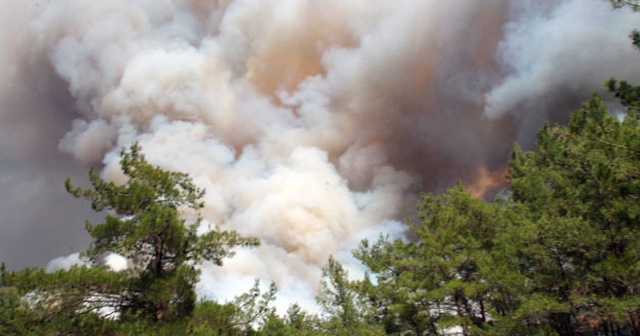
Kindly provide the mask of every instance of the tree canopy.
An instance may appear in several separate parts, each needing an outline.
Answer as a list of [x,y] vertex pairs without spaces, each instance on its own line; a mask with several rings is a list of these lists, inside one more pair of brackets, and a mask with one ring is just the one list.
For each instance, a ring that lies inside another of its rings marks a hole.
[[[91,246],[83,255],[84,265],[49,273],[39,269],[28,269],[18,272],[3,272],[2,283],[4,287],[3,303],[13,305],[23,305],[33,312],[32,317],[44,323],[50,323],[64,315],[71,320],[80,315],[93,314],[99,317],[116,317],[122,321],[148,320],[155,323],[180,319],[192,315],[196,301],[194,287],[199,277],[198,265],[206,261],[222,266],[223,259],[233,256],[233,247],[250,247],[258,244],[258,239],[242,237],[234,231],[212,230],[199,235],[198,230],[201,220],[196,212],[204,206],[202,200],[205,190],[199,189],[185,173],[166,171],[148,162],[137,143],[121,153],[121,168],[127,180],[122,184],[106,181],[91,169],[89,176],[91,187],[87,189],[73,186],[69,180],[65,181],[66,188],[73,196],[90,200],[93,210],[106,212],[105,223],[95,224],[87,222],[86,228],[93,239]],[[127,259],[128,269],[113,273],[100,260],[112,252]],[[181,217],[184,210],[192,210],[195,217],[188,221]],[[30,297],[25,304],[14,300],[16,293]]]

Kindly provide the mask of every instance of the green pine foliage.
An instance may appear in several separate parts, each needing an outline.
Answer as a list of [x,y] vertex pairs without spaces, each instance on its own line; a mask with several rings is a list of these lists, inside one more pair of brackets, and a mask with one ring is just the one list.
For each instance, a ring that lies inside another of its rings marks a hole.
[[508,170],[509,192],[492,202],[475,199],[459,184],[443,195],[424,195],[418,205],[420,223],[409,223],[412,241],[390,240],[384,236],[374,243],[364,240],[354,254],[368,269],[370,276],[352,287],[377,313],[376,318],[389,334],[415,335],[441,334],[454,329],[463,335],[640,335],[640,225],[640,118],[636,109],[630,107],[624,117],[612,115],[600,98],[595,96],[574,113],[568,125],[545,125],[538,133],[537,150],[525,152],[515,145]]
[[321,308],[324,319],[319,329],[330,335],[384,335],[382,328],[372,325],[365,305],[361,302],[353,283],[349,281],[347,271],[331,256],[323,269],[323,279],[321,285],[322,289],[315,299]]
[[611,3],[614,8],[618,8],[627,7],[631,8],[634,12],[640,10],[640,1],[636,0],[610,0]]
[[[529,262],[523,272],[531,284],[533,292],[544,295],[549,312],[546,316],[557,328],[587,333],[614,327],[639,333],[638,317],[639,255],[640,231],[638,226],[640,187],[640,131],[637,110],[630,108],[622,120],[609,112],[599,97],[594,97],[574,114],[568,126],[544,126],[539,132],[538,151],[524,153],[515,147],[509,169],[513,200],[527,213],[523,222],[530,222],[527,228],[533,231],[524,243],[535,253],[530,253]],[[622,307],[615,303],[626,302]]]
[[[203,307],[196,306],[195,285],[199,278],[198,264],[207,261],[220,266],[224,259],[232,256],[234,247],[250,247],[258,244],[257,239],[243,237],[233,231],[213,230],[201,235],[197,232],[200,221],[198,216],[189,222],[180,215],[188,210],[195,214],[204,206],[201,200],[205,191],[197,188],[186,174],[166,171],[147,162],[138,144],[134,144],[128,149],[121,152],[121,167],[128,180],[122,184],[105,181],[91,169],[90,176],[91,187],[87,189],[74,187],[68,179],[65,183],[67,190],[74,196],[90,200],[93,210],[107,212],[105,223],[95,224],[87,223],[85,227],[94,240],[90,248],[83,255],[86,264],[50,273],[43,270],[28,268],[20,271],[8,272],[2,269],[2,281],[0,285],[0,315],[3,334],[46,334],[50,331],[56,334],[141,334],[136,328],[144,329],[146,334],[156,334],[154,330],[185,329],[195,311],[201,314]],[[127,270],[115,272],[100,264],[98,260],[110,253],[116,253],[128,259],[129,265]],[[274,297],[276,288],[272,288],[268,298]],[[236,318],[238,309],[228,316]]]
[[90,172],[91,189],[74,188],[68,179],[64,185],[73,196],[88,199],[95,211],[108,211],[105,223],[94,225],[88,222],[86,227],[93,240],[93,244],[85,254],[91,261],[107,253],[117,253],[131,262],[131,268],[125,273],[129,280],[117,308],[122,318],[145,318],[157,321],[190,315],[194,307],[195,299],[194,287],[199,275],[196,265],[207,260],[221,266],[223,259],[233,255],[232,248],[238,246],[255,246],[258,240],[239,236],[236,232],[213,230],[200,236],[197,232],[200,221],[188,223],[180,217],[180,211],[189,209],[197,211],[204,206],[202,199],[205,190],[197,188],[186,174],[166,171],[147,162],[138,144],[133,144],[129,150],[121,153],[121,169],[128,179],[121,185],[103,180],[94,171]]
[[379,319],[389,333],[409,334],[413,335],[436,334],[454,327],[460,327],[465,334],[485,328],[490,316],[490,302],[494,300],[487,282],[483,280],[483,274],[487,272],[485,259],[489,257],[493,248],[496,231],[499,227],[500,207],[474,198],[460,184],[442,196],[424,195],[419,204],[418,209],[421,222],[408,224],[416,241],[390,240],[385,236],[373,244],[364,239],[355,255],[370,271],[375,280],[366,279],[360,283],[361,292],[377,310]]

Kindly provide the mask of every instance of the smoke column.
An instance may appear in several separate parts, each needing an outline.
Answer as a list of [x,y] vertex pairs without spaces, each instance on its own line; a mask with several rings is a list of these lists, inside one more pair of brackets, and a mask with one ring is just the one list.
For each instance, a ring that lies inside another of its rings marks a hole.
[[204,264],[199,295],[224,300],[247,290],[255,277],[278,283],[281,308],[295,301],[310,307],[318,285],[322,266],[332,254],[358,275],[358,266],[349,254],[361,239],[385,233],[401,238],[403,220],[411,216],[420,191],[441,192],[460,179],[479,196],[503,186],[502,176],[512,142],[531,148],[536,130],[545,119],[562,122],[609,77],[639,81],[638,56],[627,37],[640,17],[627,10],[612,10],[607,1],[587,0],[398,1],[384,0],[120,0],[100,1],[74,0],[0,0],[0,258],[14,268],[55,260],[50,269],[78,261],[75,253],[88,243],[81,221],[92,217],[84,203],[65,196],[61,181],[68,176],[82,182],[87,166],[99,166],[105,179],[122,180],[117,161],[120,149],[137,140],[151,162],[167,169],[186,172],[207,191],[203,215],[209,228],[231,229],[262,239],[260,248],[240,251],[220,269]]

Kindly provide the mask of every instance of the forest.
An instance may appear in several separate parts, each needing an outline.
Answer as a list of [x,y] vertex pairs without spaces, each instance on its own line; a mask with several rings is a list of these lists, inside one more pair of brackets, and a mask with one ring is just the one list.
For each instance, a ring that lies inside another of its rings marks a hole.
[[[309,312],[294,304],[282,315],[272,305],[277,295],[276,283],[263,290],[257,279],[253,288],[230,303],[198,298],[195,289],[200,277],[199,265],[207,261],[219,266],[237,250],[258,246],[260,240],[224,230],[199,231],[205,190],[198,187],[187,174],[164,170],[148,162],[138,142],[122,150],[119,165],[128,179],[123,185],[108,181],[91,169],[88,188],[77,187],[68,179],[64,184],[71,196],[88,200],[93,210],[107,214],[102,223],[86,223],[86,230],[92,238],[92,244],[81,256],[86,263],[50,273],[38,267],[8,272],[3,263],[0,275],[0,335],[479,335],[640,335],[640,87],[622,80],[610,79],[604,84],[618,99],[623,112],[614,109],[596,94],[571,114],[568,124],[546,124],[538,130],[535,150],[524,150],[514,144],[506,173],[508,186],[490,201],[475,197],[460,182],[442,194],[423,193],[417,205],[417,221],[406,223],[408,239],[394,239],[383,234],[376,240],[362,240],[352,254],[366,268],[365,278],[353,280],[337,260],[330,258],[324,266],[321,290],[316,297],[319,313]],[[128,260],[128,268],[116,272],[100,262],[107,253],[117,253]],[[631,43],[640,49],[640,32],[631,32]],[[614,6],[624,6],[627,2],[613,1]]]

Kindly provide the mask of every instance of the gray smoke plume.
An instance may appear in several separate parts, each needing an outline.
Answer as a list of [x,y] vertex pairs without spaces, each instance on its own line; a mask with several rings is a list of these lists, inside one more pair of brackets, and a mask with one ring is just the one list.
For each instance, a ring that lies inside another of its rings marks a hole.
[[163,168],[186,172],[207,191],[203,215],[208,226],[234,230],[262,239],[260,248],[240,251],[220,269],[205,264],[199,294],[223,300],[248,289],[255,277],[278,283],[282,307],[296,300],[309,307],[319,282],[322,266],[332,254],[357,275],[359,270],[349,253],[362,238],[385,233],[402,237],[401,221],[412,215],[420,191],[441,192],[460,178],[478,197],[503,186],[504,167],[513,141],[530,146],[543,119],[562,121],[593,92],[602,92],[602,82],[610,77],[640,81],[637,56],[627,37],[640,18],[627,10],[612,10],[607,1],[587,0],[398,1],[278,0],[114,0],[101,2],[82,0],[35,1],[0,0],[0,227],[0,258],[14,268],[32,264],[41,265],[58,256],[50,269],[78,262],[76,253],[88,243],[81,221],[91,215],[86,204],[66,196],[61,183],[67,175],[81,182],[88,166],[98,166],[106,179],[121,180],[117,153],[134,141],[140,142],[149,160]]

